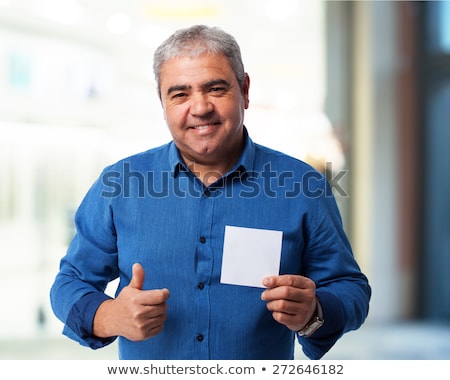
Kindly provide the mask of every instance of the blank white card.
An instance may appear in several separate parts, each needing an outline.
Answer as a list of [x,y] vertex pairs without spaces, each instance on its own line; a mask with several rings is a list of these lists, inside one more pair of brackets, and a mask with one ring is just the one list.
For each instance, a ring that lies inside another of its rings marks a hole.
[[221,279],[221,283],[247,286],[258,287],[263,287],[262,282],[265,277],[279,274],[283,231],[281,231],[229,226],[225,226],[225,231],[222,264]]

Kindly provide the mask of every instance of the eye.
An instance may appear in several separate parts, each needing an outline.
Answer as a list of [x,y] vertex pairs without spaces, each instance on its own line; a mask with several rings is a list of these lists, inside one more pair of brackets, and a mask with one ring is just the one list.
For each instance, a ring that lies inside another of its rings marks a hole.
[[172,95],[172,99],[181,98],[186,96],[186,93],[176,93]]
[[177,93],[173,93],[170,98],[170,101],[175,104],[180,104],[185,102],[188,98],[188,94],[185,92],[175,92]]
[[227,89],[225,87],[221,87],[217,86],[216,87],[212,87],[209,89],[210,93],[214,94],[215,95],[219,95],[225,93]]

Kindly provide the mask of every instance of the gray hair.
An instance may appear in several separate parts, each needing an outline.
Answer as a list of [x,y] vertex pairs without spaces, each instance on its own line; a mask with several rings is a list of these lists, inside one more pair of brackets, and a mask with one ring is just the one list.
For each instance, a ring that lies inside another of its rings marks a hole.
[[154,54],[153,69],[158,88],[160,94],[160,75],[162,65],[170,59],[178,56],[197,57],[204,54],[220,54],[225,56],[228,60],[235,74],[239,84],[242,86],[245,79],[245,73],[240,48],[234,37],[220,29],[216,27],[210,27],[203,25],[198,25],[179,30],[174,33],[159,46]]

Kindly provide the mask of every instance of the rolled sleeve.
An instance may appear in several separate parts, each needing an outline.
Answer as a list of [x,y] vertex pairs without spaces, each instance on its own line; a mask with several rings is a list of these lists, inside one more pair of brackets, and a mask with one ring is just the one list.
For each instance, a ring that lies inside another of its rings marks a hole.
[[65,327],[63,333],[67,336],[77,341],[83,345],[95,349],[103,347],[113,342],[118,337],[100,338],[93,335],[93,321],[98,308],[102,302],[112,298],[101,292],[96,292],[87,294],[74,304],[68,315]]

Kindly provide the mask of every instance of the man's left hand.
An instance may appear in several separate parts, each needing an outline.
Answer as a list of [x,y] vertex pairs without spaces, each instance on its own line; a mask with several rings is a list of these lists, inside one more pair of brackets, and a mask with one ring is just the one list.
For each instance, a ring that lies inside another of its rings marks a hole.
[[267,302],[267,309],[272,312],[273,318],[278,322],[286,326],[293,331],[297,331],[303,328],[309,322],[316,310],[315,285],[314,281],[306,277],[298,275],[282,275],[278,276],[271,276],[264,279],[263,284],[267,289],[261,294],[261,299]]

